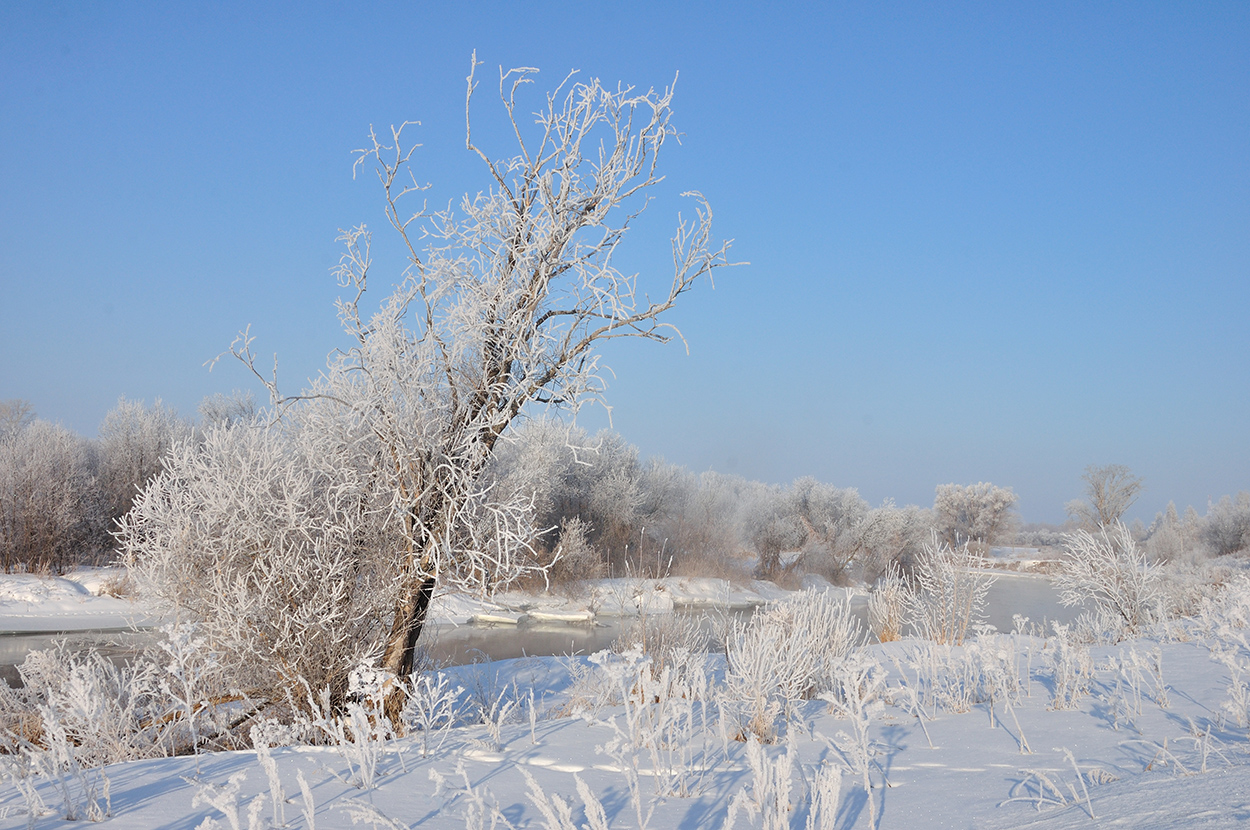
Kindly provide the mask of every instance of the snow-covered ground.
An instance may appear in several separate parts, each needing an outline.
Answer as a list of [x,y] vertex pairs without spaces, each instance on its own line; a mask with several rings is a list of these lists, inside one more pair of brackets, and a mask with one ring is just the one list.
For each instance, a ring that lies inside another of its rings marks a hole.
[[[96,799],[111,813],[102,824],[128,828],[191,828],[212,817],[222,827],[349,827],[355,814],[369,814],[365,827],[489,828],[492,807],[513,827],[562,827],[545,822],[536,791],[570,801],[573,826],[595,828],[577,788],[584,781],[610,827],[635,828],[639,823],[630,788],[630,766],[636,762],[644,825],[656,829],[725,826],[730,800],[745,787],[748,805],[759,784],[746,744],[721,734],[713,716],[708,730],[697,730],[682,770],[674,772],[670,757],[605,750],[628,727],[628,713],[619,704],[571,718],[558,716],[576,690],[571,674],[594,668],[585,658],[533,658],[453,669],[452,680],[479,695],[517,695],[522,701],[516,716],[496,729],[482,725],[453,729],[427,758],[420,736],[395,740],[380,749],[373,788],[352,786],[359,769],[332,747],[271,749],[277,768],[276,790],[254,751],[124,763],[93,773]],[[907,705],[888,706],[871,717],[871,799],[881,828],[1014,827],[1235,827],[1250,818],[1250,765],[1245,727],[1219,718],[1230,678],[1202,641],[1141,640],[1091,649],[1098,679],[1074,710],[1052,710],[1053,682],[1044,668],[1050,646],[1039,638],[1014,639],[1024,684],[1013,716],[1000,703],[993,716],[984,702],[963,713],[926,709],[924,725]],[[821,766],[845,769],[833,822],[818,827],[870,827],[868,797],[846,759],[851,723],[820,700],[801,704],[790,724],[791,741],[763,747],[767,773],[789,773],[787,827],[804,827],[811,812],[808,793]],[[868,656],[889,667],[888,685],[918,684],[907,665],[919,644],[905,641],[867,649]],[[1109,662],[1150,656],[1158,649],[1164,687],[1155,686],[1149,672],[1140,679],[1140,700]],[[0,792],[0,828],[26,827],[28,801],[11,785]],[[53,781],[33,787],[49,811],[35,826],[60,826],[64,800]],[[656,790],[678,780],[689,792],[656,797]],[[743,806],[735,826],[761,826]],[[536,720],[530,722],[525,700],[534,691]],[[488,810],[484,824],[473,823],[474,810]],[[71,802],[80,784],[66,775]]]
[[[67,756],[59,774],[31,777],[20,763],[3,764],[9,779],[0,789],[0,830],[34,826],[53,828],[75,813],[118,828],[343,828],[360,825],[381,828],[681,828],[909,828],[1238,827],[1250,821],[1250,596],[1221,609],[1124,643],[1083,647],[1066,636],[987,633],[956,649],[911,639],[859,648],[852,662],[862,672],[836,699],[800,701],[779,718],[775,744],[742,741],[744,718],[723,696],[727,669],[723,654],[706,657],[707,680],[654,692],[643,657],[629,654],[527,658],[453,667],[443,671],[450,687],[459,687],[457,724],[384,742],[278,748],[130,762],[74,772]],[[779,595],[765,583],[737,589],[712,579],[598,584],[587,602],[517,595],[496,596],[494,603],[440,600],[439,619],[463,622],[481,614],[527,615],[540,626],[581,611],[603,615],[705,605],[747,607]],[[0,580],[8,602],[26,602],[28,616],[94,600],[58,579],[38,586],[25,577]],[[848,688],[865,690],[858,708]]]

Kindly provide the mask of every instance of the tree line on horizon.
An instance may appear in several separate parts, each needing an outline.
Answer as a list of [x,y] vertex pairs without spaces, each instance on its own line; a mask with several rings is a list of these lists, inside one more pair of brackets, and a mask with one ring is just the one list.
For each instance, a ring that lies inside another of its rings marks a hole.
[[[620,435],[607,429],[594,435],[554,419],[525,420],[502,442],[486,474],[490,490],[518,495],[528,504],[533,581],[540,576],[558,584],[608,576],[700,575],[781,579],[812,572],[839,584],[872,583],[894,563],[908,571],[925,542],[934,537],[950,546],[967,542],[982,552],[991,545],[1062,546],[1064,533],[1118,522],[1141,490],[1141,481],[1123,466],[1089,467],[1085,474],[1085,496],[1066,505],[1071,520],[1063,526],[1020,523],[1012,488],[986,483],[937,485],[933,506],[870,504],[853,488],[838,488],[807,476],[782,486],[711,471],[696,473],[660,458],[645,459]],[[184,417],[158,400],[149,406],[123,398],[105,417],[94,440],[37,417],[25,400],[0,401],[0,565],[5,571],[58,572],[116,561],[118,524],[176,444],[197,445],[209,430],[258,424],[264,416],[249,393],[209,396],[199,406],[199,420]],[[1191,506],[1181,514],[1172,503],[1147,526],[1135,522],[1132,532],[1157,562],[1225,555],[1250,548],[1250,493],[1242,492],[1209,505],[1205,517]]]

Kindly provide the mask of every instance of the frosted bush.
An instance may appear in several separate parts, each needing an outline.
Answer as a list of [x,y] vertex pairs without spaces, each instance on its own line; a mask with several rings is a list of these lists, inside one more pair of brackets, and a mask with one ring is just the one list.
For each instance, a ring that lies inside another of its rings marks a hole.
[[867,605],[869,629],[878,640],[883,643],[900,639],[910,597],[910,592],[896,563],[892,563],[878,579],[869,596]]
[[165,468],[136,499],[134,509],[121,522],[119,535],[129,572],[142,594],[198,626],[197,634],[213,643],[222,676],[228,685],[274,702],[299,697],[302,681],[317,690],[329,685],[336,705],[346,692],[348,672],[379,645],[395,590],[386,552],[398,543],[383,524],[385,512],[369,476],[370,459],[345,425],[337,434],[330,425],[317,422],[317,406],[310,404],[287,422],[269,428],[252,422],[208,429],[201,444],[180,443],[166,456]]
[[913,577],[915,584],[910,600],[910,618],[919,635],[940,644],[961,644],[973,626],[983,622],[987,591],[996,578],[981,568],[982,560],[966,543],[954,548],[944,543],[939,543],[935,537],[924,549],[914,566]]
[[979,699],[979,678],[977,668],[970,654],[964,649],[930,641],[922,641],[911,649],[908,656],[908,665],[917,675],[918,694],[923,705],[932,709],[941,708],[949,712],[961,714],[968,712]]
[[1124,634],[1133,634],[1160,617],[1162,597],[1159,566],[1149,563],[1127,527],[1120,522],[1092,534],[1083,530],[1065,537],[1066,554],[1053,581],[1060,591],[1060,600],[1066,607],[1091,601],[1104,618],[1114,620]]
[[863,639],[858,621],[850,615],[848,603],[829,592],[808,589],[787,600],[772,604],[758,611],[747,622],[734,622],[727,645],[727,699],[737,704],[744,727],[765,740],[773,739],[773,719],[794,702],[811,699],[835,686],[838,666]]
[[1075,641],[1068,626],[1052,622],[1055,635],[1048,643],[1047,661],[1053,682],[1052,709],[1077,709],[1080,699],[1089,694],[1094,672],[1093,663],[1087,648]]
[[708,651],[710,643],[710,637],[697,618],[690,615],[667,612],[649,613],[644,611],[636,618],[632,619],[612,646],[612,650],[621,653],[635,647],[651,658],[650,666],[653,677],[658,677],[666,667],[672,666],[679,674],[685,670],[685,664],[691,655],[699,655]]
[[408,684],[401,720],[408,733],[420,732],[422,743],[422,757],[428,757],[432,749],[438,751],[462,716],[461,702],[465,689],[459,685],[453,686],[448,675],[442,672],[429,672],[413,675]]

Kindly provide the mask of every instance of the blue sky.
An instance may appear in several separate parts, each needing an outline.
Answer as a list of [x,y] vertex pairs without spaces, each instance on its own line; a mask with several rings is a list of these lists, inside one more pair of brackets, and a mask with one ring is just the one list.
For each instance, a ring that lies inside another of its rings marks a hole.
[[[626,261],[647,276],[661,273],[681,190],[703,190],[743,266],[692,294],[674,317],[691,346],[620,343],[608,351],[613,426],[648,455],[779,483],[808,474],[879,500],[930,504],[936,483],[990,481],[1015,488],[1025,520],[1059,521],[1086,464],[1125,463],[1146,479],[1147,492],[1131,514],[1147,520],[1170,500],[1194,506],[1250,486],[1250,8],[1246,3],[914,4],[669,4],[295,4],[259,10],[249,4],[2,4],[0,15],[0,398],[29,398],[38,414],[90,435],[118,396],[163,400],[190,414],[204,394],[254,386],[239,366],[202,367],[250,323],[261,353],[277,353],[284,384],[298,388],[339,341],[333,310],[337,228],[383,222],[377,183],[351,179],[351,154],[373,125],[421,119],[419,165],[437,203],[486,186],[481,167],[463,149],[464,77],[474,48],[489,79],[500,65],[541,67],[540,85],[554,86],[568,70],[646,87],[678,81],[675,114],[684,142],[666,158],[664,192],[634,231]],[[500,156],[508,152],[489,94],[475,104],[475,122]],[[598,410],[581,419],[592,429],[607,422]]]

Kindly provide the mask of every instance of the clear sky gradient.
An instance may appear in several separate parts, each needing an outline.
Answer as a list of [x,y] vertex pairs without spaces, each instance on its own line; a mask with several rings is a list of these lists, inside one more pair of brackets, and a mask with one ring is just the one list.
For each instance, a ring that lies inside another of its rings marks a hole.
[[[623,343],[608,351],[613,426],[647,455],[778,483],[808,474],[879,500],[930,505],[936,483],[990,481],[1015,488],[1025,520],[1059,521],[1086,464],[1124,463],[1146,479],[1147,491],[1131,515],[1147,520],[1170,500],[1199,507],[1250,484],[1250,3],[915,4],[457,3],[239,5],[235,4],[0,3],[0,398],[29,398],[38,414],[90,435],[119,396],[168,402],[189,415],[206,393],[256,387],[239,365],[202,366],[250,323],[261,353],[277,353],[285,386],[300,387],[339,341],[333,307],[337,228],[384,224],[377,182],[351,176],[352,153],[374,125],[421,119],[419,166],[435,205],[488,184],[463,146],[464,80],[473,48],[485,63],[474,123],[497,156],[510,152],[490,86],[499,65],[540,67],[540,87],[554,86],[569,70],[644,87],[677,82],[676,121],[684,140],[668,154],[662,195],[633,233],[625,262],[660,279],[682,189],[703,190],[743,265],[693,293],[674,316],[690,346]],[[376,280],[396,279],[394,248],[383,248]],[[581,418],[591,429],[607,422],[598,410]]]

